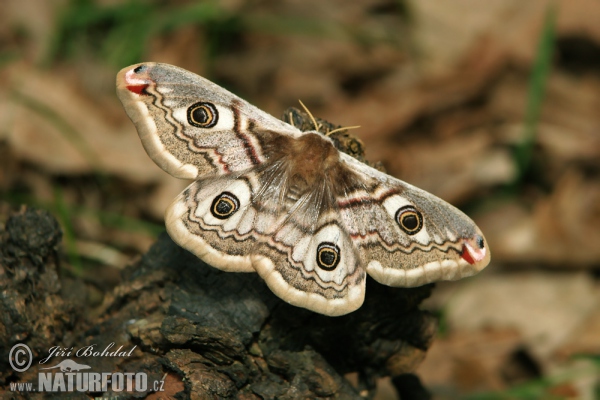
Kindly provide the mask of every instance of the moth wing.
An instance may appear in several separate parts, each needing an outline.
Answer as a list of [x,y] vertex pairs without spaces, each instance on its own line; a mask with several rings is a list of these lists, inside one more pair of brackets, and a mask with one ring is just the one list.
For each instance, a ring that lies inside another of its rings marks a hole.
[[[255,272],[251,262],[250,251],[256,242],[252,234],[252,225],[255,211],[251,203],[251,195],[252,189],[249,181],[229,175],[226,176],[195,181],[182,192],[167,209],[165,216],[165,222],[168,234],[179,245],[192,253],[210,265],[225,271],[242,272]],[[228,204],[234,212],[229,218],[225,218]],[[222,206],[216,203],[222,200]]]
[[172,175],[179,178],[196,179],[213,175],[221,175],[246,170],[264,162],[266,158],[261,144],[271,142],[275,136],[282,135],[293,137],[300,136],[302,132],[264,112],[210,81],[186,70],[168,64],[152,63],[142,63],[125,68],[117,74],[117,94],[130,118],[136,127],[143,145],[149,155],[159,166]]
[[440,280],[454,280],[473,275],[489,264],[490,253],[483,235],[475,223],[460,210],[431,194],[365,165],[342,153],[342,161],[357,177],[348,181],[337,199],[341,220],[360,256],[361,261],[369,275],[379,282],[391,286],[413,287]]
[[[290,201],[286,183],[285,166],[271,165],[251,172],[197,181],[191,184],[175,201],[167,211],[166,217],[167,229],[174,241],[216,268],[229,271],[258,272],[273,292],[288,303],[331,316],[346,314],[359,308],[364,301],[366,273],[360,265],[357,252],[339,220],[333,197],[324,184],[314,188],[297,199]],[[228,212],[232,200],[236,211],[225,218],[220,218],[219,210]],[[227,199],[220,209],[218,203],[223,198]]]
[[254,267],[274,293],[291,304],[309,309],[330,316],[342,315],[357,310],[364,301],[366,281],[366,273],[360,262],[359,255],[345,229],[340,223],[334,196],[326,180],[322,180],[319,185],[312,188],[286,207],[286,211],[281,219],[274,224],[267,241],[261,242],[253,257]]

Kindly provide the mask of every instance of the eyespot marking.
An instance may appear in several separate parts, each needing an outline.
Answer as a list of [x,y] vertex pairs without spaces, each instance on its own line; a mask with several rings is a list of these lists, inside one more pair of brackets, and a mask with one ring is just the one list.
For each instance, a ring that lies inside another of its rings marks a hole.
[[338,246],[333,243],[329,242],[321,242],[317,248],[316,257],[317,265],[321,268],[326,271],[332,271],[336,268],[340,261],[340,250]]
[[423,218],[421,213],[415,207],[408,205],[409,206],[404,206],[398,209],[395,216],[395,220],[403,231],[409,235],[413,235],[418,233],[422,229],[423,225]]
[[201,128],[212,128],[217,124],[218,120],[218,112],[216,108],[212,103],[204,102],[199,102],[190,106],[187,111],[187,118],[189,123],[193,126]]
[[212,203],[210,209],[211,213],[215,218],[222,219],[227,219],[232,215],[239,209],[240,203],[238,198],[234,195],[228,192],[223,192],[215,198]]
[[485,246],[485,242],[482,236],[478,236],[476,240],[477,246],[481,249],[483,249]]

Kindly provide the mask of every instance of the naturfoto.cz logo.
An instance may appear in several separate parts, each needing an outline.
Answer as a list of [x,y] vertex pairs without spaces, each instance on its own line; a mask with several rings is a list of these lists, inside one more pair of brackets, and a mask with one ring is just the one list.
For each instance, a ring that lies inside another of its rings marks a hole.
[[[134,392],[163,391],[164,379],[153,382],[152,387],[148,387],[148,378],[145,372],[93,372],[91,366],[69,359],[65,359],[51,366],[39,368],[37,386],[32,382],[11,382],[10,387],[12,392],[90,392],[95,393],[112,391],[113,392]],[[135,348],[135,346],[129,351],[122,350],[122,345],[118,349],[112,350],[116,344],[112,343],[102,350],[96,350],[94,345],[86,346],[76,350],[72,348],[68,349],[57,346],[50,348],[48,356],[39,361],[42,366],[53,357],[75,356],[80,357],[129,357]],[[32,365],[33,357],[30,348],[24,344],[16,344],[9,353],[9,364],[15,372],[25,372]]]

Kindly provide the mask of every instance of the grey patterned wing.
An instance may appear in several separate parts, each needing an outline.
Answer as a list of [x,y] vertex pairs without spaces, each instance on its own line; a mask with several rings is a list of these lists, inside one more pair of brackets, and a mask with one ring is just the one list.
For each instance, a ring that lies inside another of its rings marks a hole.
[[181,178],[195,179],[215,174],[220,175],[248,169],[264,162],[266,158],[262,144],[271,142],[278,135],[294,137],[302,134],[299,130],[269,115],[208,80],[183,69],[166,64],[144,63],[124,68],[117,76],[117,93],[127,113],[136,127],[144,147],[149,155],[159,166],[172,175]]
[[227,271],[257,271],[274,293],[289,303],[328,315],[341,315],[356,310],[364,301],[366,271],[360,267],[357,253],[339,220],[334,198],[325,181],[300,194],[294,191],[285,161],[280,160],[263,166],[251,172],[198,181],[189,186],[175,201],[167,211],[166,218],[168,232],[177,243],[213,266]]
[[413,287],[440,280],[455,280],[477,273],[489,263],[490,253],[482,233],[472,220],[453,206],[431,194],[360,163],[348,156],[342,154],[342,162],[358,176],[340,187],[337,203],[343,224],[359,254],[368,274],[381,283],[392,286]]

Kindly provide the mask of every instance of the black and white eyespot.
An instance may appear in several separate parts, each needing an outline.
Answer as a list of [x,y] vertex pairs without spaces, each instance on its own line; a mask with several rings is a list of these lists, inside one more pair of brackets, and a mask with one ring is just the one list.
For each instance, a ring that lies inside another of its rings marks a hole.
[[223,192],[216,197],[213,201],[210,209],[211,213],[215,218],[222,219],[227,219],[232,215],[239,209],[240,205],[239,199],[234,195],[228,192]]
[[413,235],[418,233],[422,229],[423,225],[423,218],[421,213],[414,207],[409,205],[410,206],[405,206],[398,209],[395,216],[395,220],[399,225],[402,230],[409,235]]
[[193,126],[201,128],[212,128],[217,124],[218,120],[218,112],[216,107],[212,103],[204,102],[198,102],[189,107],[187,111],[187,118],[189,123]]
[[477,246],[481,249],[483,249],[485,246],[485,242],[483,237],[479,235],[477,235],[476,242]]
[[340,250],[338,246],[333,243],[329,242],[323,242],[318,245],[317,249],[316,256],[317,265],[324,270],[328,271],[332,271],[336,268],[340,261]]

